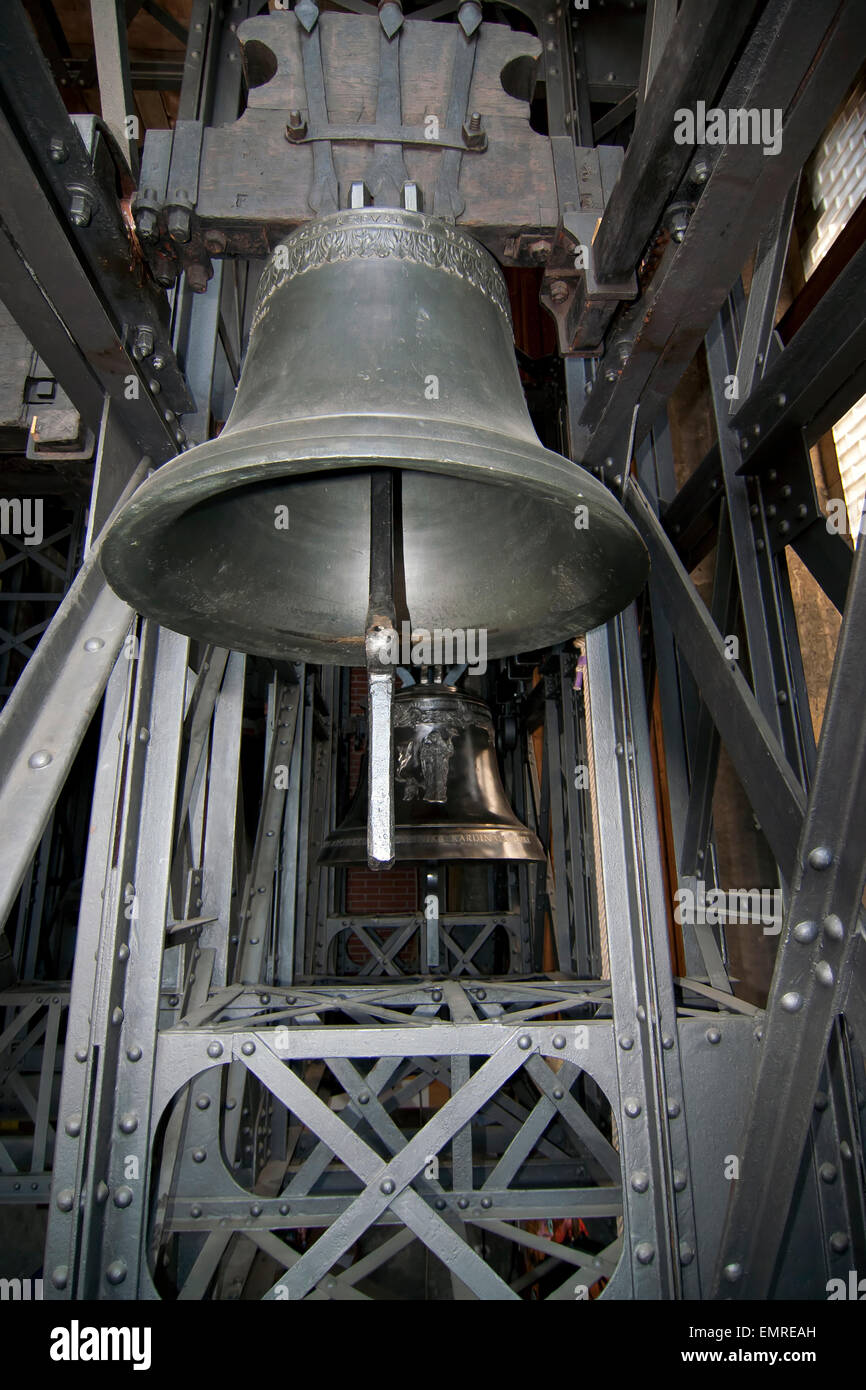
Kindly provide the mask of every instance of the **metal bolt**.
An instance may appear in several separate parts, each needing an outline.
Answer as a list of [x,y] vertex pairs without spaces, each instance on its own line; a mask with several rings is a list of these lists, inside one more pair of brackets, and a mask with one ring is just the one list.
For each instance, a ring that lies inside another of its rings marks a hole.
[[530,1049],[532,1045],[532,1041],[531,1036],[527,1034],[523,1034],[518,1039],[518,1045],[519,1049],[525,1051]]
[[204,1148],[197,1148],[192,1153],[192,1158],[195,1163],[199,1164],[205,1162],[208,1154]]
[[564,1092],[563,1088],[559,1087],[555,1087],[552,1092],[553,1098],[557,1100],[561,1100],[564,1096]]
[[554,1048],[560,1050],[565,1048],[566,1044],[566,1039],[563,1035],[557,1034],[552,1038],[552,1044]]
[[635,1098],[630,1098],[625,1101],[624,1108],[625,1114],[630,1118],[637,1118],[641,1112],[641,1103]]
[[207,267],[199,262],[195,262],[186,268],[186,273],[187,281],[191,290],[195,293],[204,293],[207,289],[208,284],[211,277]]
[[796,941],[802,944],[808,944],[814,941],[818,934],[818,925],[815,921],[809,920],[803,920],[795,925],[793,929],[793,935]]
[[68,149],[64,140],[59,135],[51,138],[49,145],[49,156],[52,162],[59,165],[68,159]]
[[137,1045],[132,1045],[127,1050],[127,1057],[129,1061],[135,1063],[141,1060],[142,1054],[142,1049]]
[[780,1003],[783,1010],[789,1013],[795,1013],[799,1011],[802,1006],[803,1002],[802,996],[796,991],[790,991],[782,996]]
[[624,1051],[630,1051],[634,1045],[634,1040],[632,1036],[628,1035],[624,1035],[619,1038],[619,1046]]
[[380,1184],[380,1190],[383,1195],[391,1195],[395,1190],[395,1182],[389,1178],[385,1178]]
[[721,1043],[721,1034],[719,1028],[711,1027],[706,1032],[707,1041],[711,1044],[715,1045]]
[[638,1262],[642,1265],[648,1265],[653,1262],[655,1255],[654,1247],[649,1242],[642,1242],[635,1248],[635,1256]]
[[70,1188],[65,1188],[58,1192],[56,1199],[56,1204],[59,1210],[64,1212],[68,1212],[72,1210],[74,1203],[74,1191]]
[[127,1135],[134,1133],[138,1126],[138,1117],[132,1112],[128,1112],[123,1115],[118,1123],[118,1126],[121,1132]]
[[88,225],[92,218],[93,206],[89,195],[84,189],[72,189],[70,193],[69,216],[72,223],[80,228]]
[[647,1173],[643,1170],[638,1170],[631,1176],[630,1184],[633,1190],[638,1193],[644,1193],[648,1190],[649,1184],[649,1178]]
[[102,649],[105,644],[102,638],[92,637],[86,640],[83,645],[85,651],[92,653]]
[[469,1199],[463,1196],[458,1199],[457,1205],[459,1209],[466,1210],[469,1206]]
[[139,325],[136,330],[133,343],[133,356],[140,360],[151,355],[155,345],[154,333],[151,327],[147,325]]
[[124,1282],[127,1276],[127,1264],[122,1260],[115,1260],[106,1268],[106,1278],[109,1283],[116,1286]]
[[668,1034],[662,1034],[662,1046],[664,1050],[672,1050],[675,1044],[675,1041],[672,1035]]
[[132,1204],[134,1195],[132,1189],[126,1185],[122,1185],[115,1190],[113,1201],[116,1207],[122,1209],[126,1209]]
[[53,759],[53,755],[49,751],[42,749],[32,754],[28,760],[28,765],[34,769],[40,769],[50,764]]
[[140,242],[149,243],[156,241],[158,237],[158,222],[156,213],[151,209],[143,208],[136,213],[136,226]]
[[73,1114],[67,1117],[64,1127],[66,1134],[70,1137],[76,1138],[80,1135],[81,1129],[81,1118],[80,1114]]
[[[174,207],[168,212],[167,227],[169,236],[174,243],[185,244],[190,240],[191,230],[191,215],[188,207]],[[180,195],[186,197],[185,193]]]
[[253,1055],[256,1049],[255,1047],[255,1043],[250,1040],[246,1040],[242,1045],[241,1050],[243,1055],[249,1056]]
[[295,110],[289,111],[289,120],[285,130],[286,139],[292,142],[299,142],[305,138],[308,130],[307,122],[300,110]]
[[483,1209],[488,1210],[492,1207],[492,1200],[489,1196],[485,1196],[481,1198],[481,1206]]
[[215,1059],[221,1056],[223,1052],[223,1047],[221,1043],[215,1040],[208,1044],[207,1051],[208,1056]]
[[370,1093],[367,1091],[361,1091],[358,1096],[358,1100],[359,1104],[364,1105],[368,1104],[370,1100]]
[[557,304],[563,303],[569,297],[569,287],[566,280],[558,279],[551,282],[549,291],[551,300]]

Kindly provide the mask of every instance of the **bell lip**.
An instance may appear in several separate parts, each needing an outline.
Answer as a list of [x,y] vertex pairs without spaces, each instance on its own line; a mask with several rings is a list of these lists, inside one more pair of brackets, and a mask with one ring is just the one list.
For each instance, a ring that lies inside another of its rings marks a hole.
[[[394,842],[395,863],[479,860],[503,862],[543,862],[547,857],[537,836],[530,830],[505,827],[465,826],[443,825],[441,833],[444,843],[428,831],[420,835],[408,828],[396,829]],[[317,855],[317,864],[324,867],[367,863],[366,832],[354,830],[343,833],[333,831]],[[476,839],[461,845],[454,837],[462,834],[468,836],[490,836],[487,842]],[[508,847],[519,852],[502,852]]]
[[[192,613],[181,622],[176,605],[155,600],[151,581],[143,566],[138,575],[130,575],[129,558],[202,501],[201,478],[210,478],[209,497],[270,480],[378,467],[445,474],[496,487],[519,487],[548,502],[573,508],[578,502],[589,506],[591,519],[617,533],[616,542],[628,563],[620,565],[620,575],[632,579],[609,591],[601,616],[584,620],[579,609],[546,629],[540,645],[552,645],[598,627],[625,608],[644,588],[650,569],[649,553],[633,522],[607,489],[581,466],[539,444],[480,428],[443,421],[435,437],[425,431],[425,421],[401,416],[368,415],[320,417],[316,420],[275,422],[243,428],[235,442],[230,430],[179,455],[156,469],[132,496],[101,541],[100,563],[111,588],[125,601],[172,630],[250,654],[348,666],[364,664],[363,635],[337,643],[304,638],[299,641],[226,632],[225,626]],[[510,634],[500,638],[491,630],[487,642],[487,658],[498,659],[519,650]],[[521,472],[514,476],[502,470],[509,463]],[[586,608],[599,609],[598,600]]]

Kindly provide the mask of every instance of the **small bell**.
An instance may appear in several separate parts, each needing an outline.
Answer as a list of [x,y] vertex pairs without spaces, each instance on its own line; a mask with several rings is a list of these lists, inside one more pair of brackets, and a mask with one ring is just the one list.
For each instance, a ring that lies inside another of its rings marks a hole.
[[[395,860],[422,861],[491,859],[498,860],[544,860],[545,853],[537,836],[517,819],[508,801],[499,774],[492,717],[485,702],[454,687],[427,682],[398,691],[394,703],[394,777]],[[362,767],[357,790],[343,822],[328,837],[318,860],[322,865],[367,861],[367,776]]]

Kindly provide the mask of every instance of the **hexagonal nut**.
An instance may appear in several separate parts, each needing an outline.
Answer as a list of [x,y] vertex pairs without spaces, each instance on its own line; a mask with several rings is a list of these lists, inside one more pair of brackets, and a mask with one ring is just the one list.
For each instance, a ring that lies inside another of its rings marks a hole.
[[167,220],[167,227],[170,238],[177,243],[185,243],[190,240],[191,230],[191,216],[189,208],[175,207],[170,210]]

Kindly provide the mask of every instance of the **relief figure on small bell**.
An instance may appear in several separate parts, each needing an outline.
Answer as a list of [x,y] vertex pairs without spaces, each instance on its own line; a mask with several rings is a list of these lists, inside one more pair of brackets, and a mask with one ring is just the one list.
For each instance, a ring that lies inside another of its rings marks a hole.
[[454,750],[454,739],[460,731],[452,726],[436,726],[421,740],[410,738],[397,755],[396,777],[404,786],[406,799],[412,801],[419,797],[427,803],[446,803],[447,797],[448,773]]

